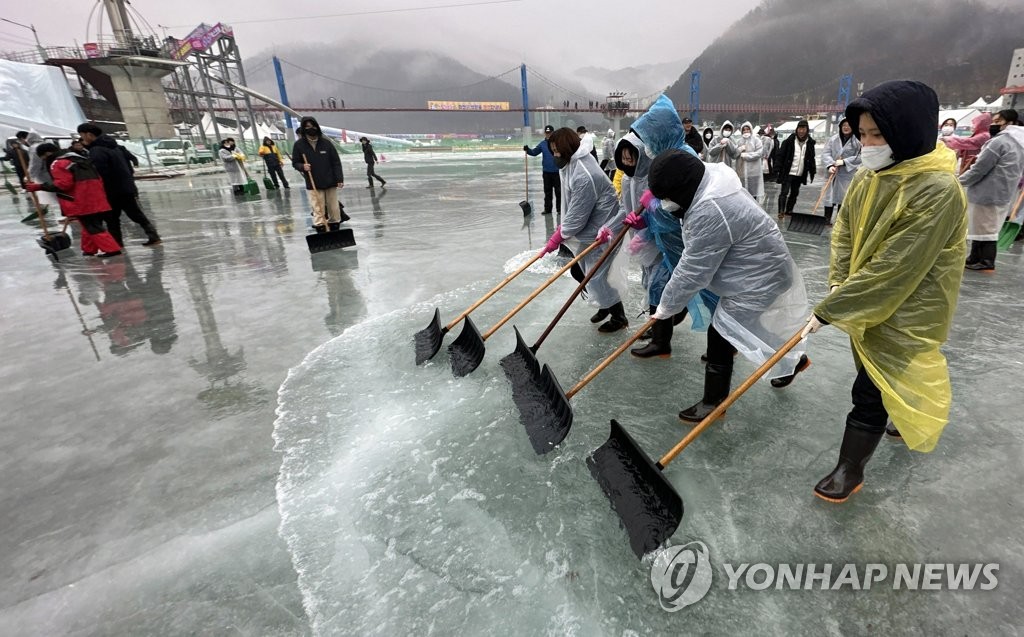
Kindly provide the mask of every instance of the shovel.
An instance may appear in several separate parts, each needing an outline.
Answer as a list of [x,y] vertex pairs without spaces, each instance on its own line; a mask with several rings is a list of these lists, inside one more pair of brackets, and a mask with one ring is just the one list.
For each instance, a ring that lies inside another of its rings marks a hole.
[[997,251],[1004,251],[1011,247],[1020,232],[1022,224],[1017,218],[1024,198],[1024,190],[1022,190],[1008,218],[1004,223],[997,238]]
[[243,187],[245,194],[250,195],[258,195],[260,191],[257,183],[252,179],[247,170],[244,160],[239,159],[238,162],[248,182]]
[[444,336],[472,312],[489,299],[515,278],[544,256],[538,253],[522,266],[508,276],[486,294],[478,300],[446,326],[442,327],[440,323],[439,309],[435,308],[435,314],[428,326],[414,335],[414,342],[417,366],[434,357],[440,349]]
[[836,174],[834,171],[829,177],[824,186],[819,197],[810,214],[798,213],[792,213],[788,230],[792,232],[797,232],[817,235],[821,235],[828,221],[823,215],[819,216],[815,214],[830,186]]
[[[44,236],[37,238],[37,242],[47,254],[52,254],[55,261],[59,261],[59,252],[71,247],[71,238],[66,232],[70,217],[60,232],[50,233],[44,216],[47,212],[46,207],[40,204],[36,192],[30,191],[30,196],[33,202],[35,210],[35,215],[38,220]],[[23,156],[18,154],[24,173],[28,176],[28,167]]]
[[531,347],[526,345],[518,328],[514,326],[517,342],[515,350],[501,359],[500,364],[512,386],[513,399],[518,401],[517,397],[528,394],[529,390],[539,382],[540,374],[540,365],[535,355],[539,348],[575,300],[583,291],[586,285],[621,243],[629,228],[624,226],[618,235],[614,238],[605,252],[586,275],[541,335]]
[[277,188],[272,181],[268,176],[264,175],[263,182],[265,189],[269,191],[276,190]]
[[462,331],[459,336],[449,347],[453,374],[458,377],[464,376],[476,369],[482,361],[485,354],[485,341],[549,286],[556,281],[576,263],[582,259],[601,244],[595,241],[560,269],[507,314],[497,323],[482,335],[471,319],[467,317]]
[[520,202],[519,205],[521,208],[524,216],[528,216],[532,214],[532,205],[529,201],[529,179],[528,174],[529,156],[524,155],[524,167],[526,187],[526,199]]
[[[355,246],[354,234],[351,228],[341,228],[337,230],[310,234],[306,236],[307,246],[311,254],[342,248]],[[308,175],[314,194],[318,191],[311,172]],[[303,154],[303,164],[309,164],[304,154]],[[326,218],[327,212],[325,208],[324,213]],[[324,203],[326,207],[326,198]]]
[[535,452],[539,455],[549,452],[567,437],[573,422],[573,415],[569,400],[580,391],[610,364],[638,340],[657,320],[652,318],[645,323],[640,329],[573,387],[565,393],[546,363],[534,379],[524,379],[518,397],[514,392],[513,399],[520,411],[520,419],[525,428]]
[[600,485],[629,536],[630,546],[638,558],[655,549],[674,534],[682,519],[684,509],[682,499],[663,473],[663,469],[795,346],[802,340],[802,329],[779,349],[671,450],[655,464],[617,421],[611,419],[611,432],[608,440],[588,457],[587,464],[593,477]]

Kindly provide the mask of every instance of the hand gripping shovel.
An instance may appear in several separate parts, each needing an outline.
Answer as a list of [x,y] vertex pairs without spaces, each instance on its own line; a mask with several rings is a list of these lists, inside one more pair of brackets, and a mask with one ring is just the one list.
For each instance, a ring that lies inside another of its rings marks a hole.
[[655,323],[657,319],[649,319],[640,329],[573,387],[565,393],[547,364],[543,366],[536,381],[530,384],[524,384],[519,396],[514,398],[520,413],[520,418],[535,451],[539,456],[549,452],[567,437],[573,422],[573,415],[569,400],[580,391],[610,364],[631,346]]
[[541,335],[532,346],[527,346],[518,329],[514,326],[517,342],[515,350],[501,359],[500,364],[512,386],[513,398],[518,403],[521,397],[531,395],[529,391],[538,385],[540,378],[540,365],[535,355],[539,348],[575,300],[583,291],[587,283],[593,278],[604,263],[622,242],[629,228],[624,226],[617,236],[613,239],[606,250],[583,279]]
[[[307,246],[311,254],[336,249],[355,246],[354,234],[351,228],[341,228],[337,230],[311,234],[306,236]],[[318,192],[311,171],[308,175],[313,191]],[[324,203],[325,208],[324,213],[325,218],[328,218],[328,212],[326,209],[326,197]],[[309,164],[303,153],[303,164]]]
[[556,281],[576,263],[600,245],[596,240],[560,269],[507,314],[482,336],[470,317],[466,317],[463,329],[459,336],[449,347],[453,374],[458,377],[464,376],[476,369],[482,361],[485,354],[485,347],[484,342],[544,290]]
[[519,204],[523,213],[524,217],[528,216],[532,214],[532,205],[529,199],[529,179],[528,174],[529,156],[524,156],[524,170],[526,185],[526,198],[522,201]]
[[414,340],[416,359],[416,364],[419,365],[434,357],[440,349],[444,336],[472,312],[489,299],[515,278],[544,256],[538,253],[522,266],[508,276],[486,294],[478,300],[446,326],[442,327],[440,323],[439,309],[435,308],[435,313],[432,320],[428,326],[414,335]]
[[1011,247],[1020,232],[1022,224],[1018,217],[1021,206],[1024,201],[1024,190],[1022,190],[1009,216],[1007,221],[1004,222],[997,239],[997,251],[1004,251]]
[[665,467],[795,346],[802,340],[802,329],[779,349],[671,450],[655,464],[617,421],[611,420],[610,438],[587,458],[587,463],[591,473],[610,501],[629,537],[630,545],[638,558],[655,549],[672,536],[681,521],[684,509],[682,499],[662,472]]
[[824,215],[818,216],[816,212],[829,189],[836,173],[834,171],[827,180],[810,214],[798,213],[792,213],[788,230],[794,232],[799,232],[817,235],[821,235],[828,220],[825,219]]

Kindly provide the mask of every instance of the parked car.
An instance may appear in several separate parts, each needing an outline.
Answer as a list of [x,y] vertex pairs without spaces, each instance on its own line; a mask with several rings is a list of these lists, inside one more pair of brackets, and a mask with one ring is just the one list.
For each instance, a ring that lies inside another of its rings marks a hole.
[[213,153],[202,144],[196,144],[186,139],[163,139],[158,142],[155,149],[158,161],[164,166],[189,163],[188,164],[213,162]]

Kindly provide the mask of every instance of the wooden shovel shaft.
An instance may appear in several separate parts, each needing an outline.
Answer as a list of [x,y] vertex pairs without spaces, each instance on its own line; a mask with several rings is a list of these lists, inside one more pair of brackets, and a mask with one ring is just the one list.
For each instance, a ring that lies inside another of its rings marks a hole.
[[580,381],[570,390],[566,394],[566,398],[571,398],[580,391],[609,365],[632,345],[649,329],[656,323],[657,319],[651,318],[633,335]]
[[599,269],[621,243],[629,229],[628,225],[623,227],[620,232],[613,240],[605,252],[586,275],[566,302],[531,348],[535,353],[567,311],[574,301],[582,292],[586,285],[596,274]]
[[495,287],[473,304],[444,328],[446,332],[451,330],[455,327],[467,316],[494,295],[515,278],[544,256],[538,253],[522,266],[508,276]]
[[526,200],[529,201],[529,177],[528,173],[529,159],[529,155],[524,155],[524,168],[525,184],[525,188]]
[[[836,172],[832,172],[829,176],[813,209],[812,210],[811,215],[815,214],[817,210],[824,198],[835,176]],[[840,170],[836,167],[836,171]]]
[[[33,201],[41,228],[45,238],[48,242],[50,239],[50,235],[45,221],[43,212],[37,196],[36,192],[30,190],[30,195]],[[14,151],[17,156],[22,167],[23,173],[31,182],[31,177],[24,157],[22,154],[23,150],[19,148]]]
[[718,418],[766,373],[786,355],[794,347],[802,340],[802,328],[779,349],[705,418],[682,440],[672,449],[661,458],[657,465],[662,467],[666,466],[708,427]]
[[[315,183],[313,179],[312,171],[304,171],[309,178],[311,187],[314,192],[317,192],[317,188]],[[308,165],[307,159],[304,153],[302,153],[303,164]],[[325,211],[325,217],[326,215],[326,209]]]
[[524,307],[548,287],[556,281],[576,263],[600,245],[596,241],[582,251],[562,268],[535,290],[523,301],[514,308],[497,323],[481,336],[484,341],[511,319]]
[[1008,220],[1012,222],[1016,219],[1017,215],[1021,208],[1021,207],[1024,202],[1024,189],[1022,189],[1010,214]]

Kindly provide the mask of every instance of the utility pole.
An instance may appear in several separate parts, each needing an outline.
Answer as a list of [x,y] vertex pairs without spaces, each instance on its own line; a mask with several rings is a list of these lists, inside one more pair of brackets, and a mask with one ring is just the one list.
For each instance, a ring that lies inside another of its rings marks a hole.
[[31,30],[35,40],[38,51],[42,57],[42,61],[45,62],[47,58],[45,50],[41,44],[36,29],[33,24],[26,25],[15,21],[3,18],[0,18],[0,21],[5,22]]

